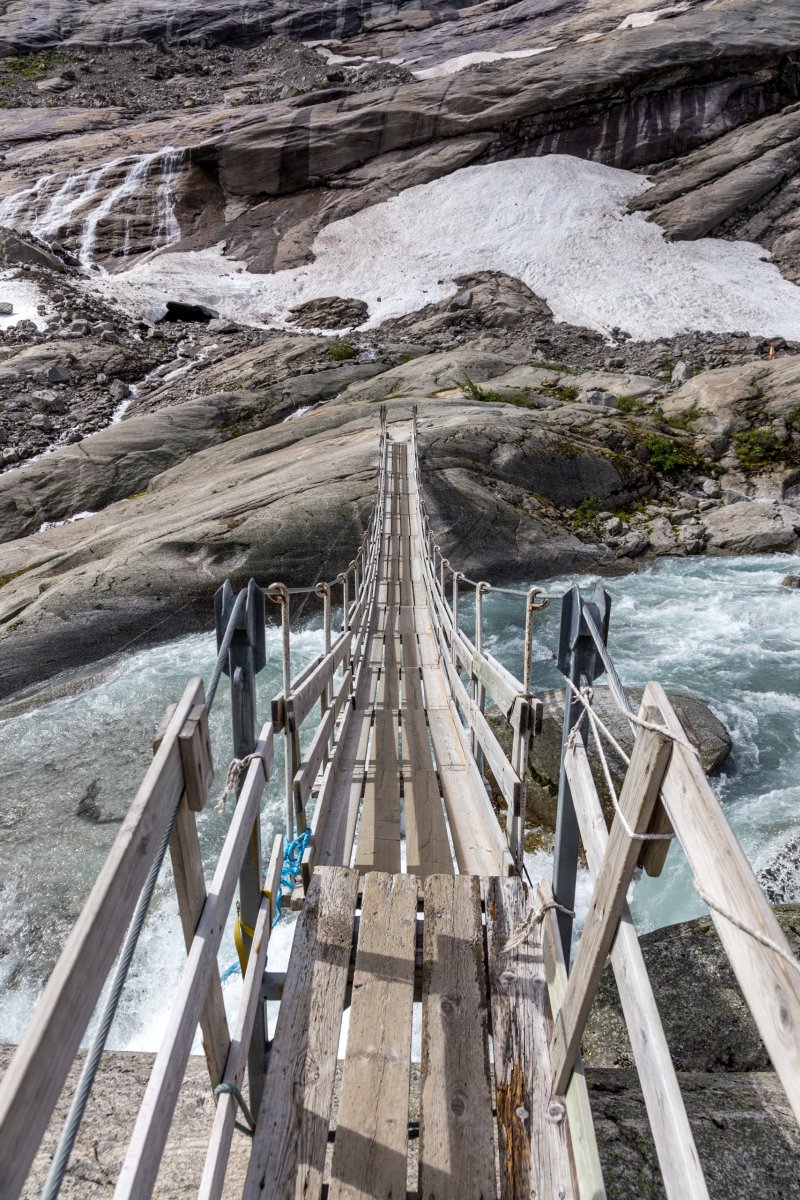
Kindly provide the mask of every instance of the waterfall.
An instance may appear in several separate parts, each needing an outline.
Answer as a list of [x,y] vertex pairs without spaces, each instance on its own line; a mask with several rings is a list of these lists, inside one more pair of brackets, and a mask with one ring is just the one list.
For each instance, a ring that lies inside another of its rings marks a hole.
[[175,184],[183,164],[184,152],[171,146],[142,155],[117,157],[97,167],[86,168],[65,177],[53,175],[43,176],[32,186],[13,193],[0,202],[0,224],[27,231],[48,242],[59,236],[74,249],[82,265],[87,268],[94,265],[98,229],[104,220],[113,219],[122,224],[120,254],[124,260],[130,254],[134,232],[142,205],[149,207],[150,249],[163,249],[179,240],[181,233],[173,202]]

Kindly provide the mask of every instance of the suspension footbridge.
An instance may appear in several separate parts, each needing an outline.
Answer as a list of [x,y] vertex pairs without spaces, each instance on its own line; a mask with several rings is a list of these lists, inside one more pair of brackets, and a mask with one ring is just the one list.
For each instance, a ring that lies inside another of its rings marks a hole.
[[[492,586],[466,578],[442,556],[426,510],[416,415],[389,428],[382,409],[375,504],[358,555],[334,584],[312,585],[323,611],[324,652],[298,675],[292,675],[290,613],[293,591],[281,584],[219,589],[216,600],[218,661],[208,688],[194,678],[158,728],[151,765],[0,1088],[0,1178],[8,1200],[20,1195],[104,985],[112,980],[43,1192],[47,1200],[59,1193],[113,1014],[162,861],[170,852],[187,958],[116,1185],[117,1200],[158,1195],[159,1169],[198,1024],[217,1108],[193,1194],[213,1198],[527,1198],[601,1200],[607,1193],[580,1054],[581,1040],[606,961],[611,960],[667,1197],[684,1200],[709,1194],[627,900],[634,872],[661,873],[672,841],[679,841],[793,1110],[800,1122],[800,969],[704,774],[691,739],[659,685],[651,681],[634,711],[606,648],[610,603],[602,587],[590,598],[573,589],[563,598],[558,663],[565,677],[564,734],[552,879],[530,880],[524,862],[527,761],[542,711],[531,690],[531,629],[546,598],[539,587],[520,594],[527,623],[521,678],[516,678],[482,645],[482,603]],[[234,743],[225,792],[233,794],[227,837],[207,885],[196,826],[213,778],[207,716],[225,675],[229,679]],[[608,824],[586,749],[591,737],[601,760],[617,751],[592,705],[592,683],[603,674],[636,735],[621,791],[606,774],[613,819]],[[277,605],[283,632],[283,687],[258,728],[255,679],[265,662],[265,606]],[[283,741],[286,830],[264,854],[259,805]],[[217,957],[233,903],[243,984],[238,1012],[227,1017]],[[299,912],[286,973],[266,972],[271,928],[290,905]],[[576,873],[581,845],[594,885],[579,935],[574,932]],[[235,1186],[230,1164],[233,1139],[247,1138],[247,1169]],[[474,592],[475,636],[468,636],[458,598],[467,587]],[[275,1035],[268,1041],[264,1004],[280,997]],[[333,630],[334,586],[341,587],[341,629]]]

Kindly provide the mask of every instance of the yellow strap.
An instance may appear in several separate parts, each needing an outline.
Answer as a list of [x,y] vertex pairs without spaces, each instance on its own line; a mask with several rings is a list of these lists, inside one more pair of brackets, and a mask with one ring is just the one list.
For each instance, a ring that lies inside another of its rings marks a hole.
[[[242,975],[244,977],[249,957],[249,951],[244,942],[244,934],[253,939],[256,931],[243,921],[237,904],[237,915],[233,931],[235,945]],[[269,899],[269,927],[271,930],[273,910],[273,897],[270,889],[262,888],[262,894]]]
[[[246,971],[249,955],[249,951],[244,942],[244,930],[248,927],[242,925],[241,918],[237,915],[233,930],[235,946],[243,979]],[[250,933],[251,938],[253,933]]]

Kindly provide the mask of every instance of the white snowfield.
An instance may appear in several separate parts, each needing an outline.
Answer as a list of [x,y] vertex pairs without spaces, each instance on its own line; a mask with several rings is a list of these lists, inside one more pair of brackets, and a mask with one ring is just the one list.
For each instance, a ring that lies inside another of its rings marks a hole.
[[410,188],[390,200],[327,226],[315,239],[313,263],[268,275],[247,274],[243,264],[227,260],[219,247],[199,252],[166,253],[89,285],[116,296],[133,311],[161,315],[169,298],[212,305],[226,318],[282,328],[292,307],[316,298],[334,296],[362,298],[370,307],[365,329],[457,294],[456,277],[481,271],[499,271],[519,279],[549,304],[556,319],[610,334],[616,326],[638,339],[657,339],[689,330],[735,331],[800,340],[800,288],[782,278],[761,247],[751,243],[707,239],[691,242],[667,242],[659,226],[625,210],[629,201],[650,186],[643,176],[571,157],[554,155],[468,167],[431,183]]
[[690,8],[690,3],[680,3],[676,5],[653,10],[630,13],[617,28],[621,30],[645,27],[654,23],[663,16],[676,15],[686,11]]
[[[556,48],[554,45],[535,48],[505,51],[479,51],[463,54],[449,59],[430,67],[411,71],[417,79],[428,79],[444,77],[458,72],[478,63],[488,63],[502,60],[521,59],[536,56]],[[403,60],[391,60],[401,62]]]

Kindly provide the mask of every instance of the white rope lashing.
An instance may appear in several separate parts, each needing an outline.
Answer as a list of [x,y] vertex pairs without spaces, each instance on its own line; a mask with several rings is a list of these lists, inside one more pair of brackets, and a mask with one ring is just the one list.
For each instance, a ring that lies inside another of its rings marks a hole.
[[[569,734],[568,746],[573,749],[581,725],[587,717],[591,727],[595,744],[615,811],[629,837],[638,841],[672,840],[675,836],[674,832],[665,834],[638,833],[632,830],[621,809],[601,741],[600,733],[604,734],[626,764],[630,764],[630,758],[622,749],[592,707],[592,692],[590,688],[579,690],[570,679],[566,679],[567,684],[583,706],[583,711]],[[709,909],[765,947],[773,951],[800,975],[800,964],[787,950],[771,938],[743,922],[727,909],[721,906],[707,894],[693,872],[692,883],[696,894]],[[621,706],[612,692],[612,696],[619,710],[639,727],[658,733],[692,752],[696,757],[700,757],[697,747],[663,726],[629,713]]]
[[265,762],[265,757],[263,753],[257,750],[241,759],[235,757],[229,765],[225,786],[220,800],[215,809],[217,813],[224,813],[228,796],[238,790],[242,778],[246,773],[251,763],[257,760]]

